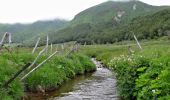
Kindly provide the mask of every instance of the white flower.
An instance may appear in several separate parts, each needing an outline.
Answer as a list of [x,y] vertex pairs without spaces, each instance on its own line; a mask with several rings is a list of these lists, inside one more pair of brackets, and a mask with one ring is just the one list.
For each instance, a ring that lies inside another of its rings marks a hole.
[[153,93],[157,92],[155,91],[157,90],[152,90]]

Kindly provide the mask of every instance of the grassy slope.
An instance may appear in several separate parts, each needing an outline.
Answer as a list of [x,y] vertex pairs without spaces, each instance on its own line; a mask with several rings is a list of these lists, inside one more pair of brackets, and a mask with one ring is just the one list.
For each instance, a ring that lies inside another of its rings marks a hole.
[[[125,11],[126,13],[124,18],[123,16],[123,21],[126,22],[131,19],[142,14],[147,14],[147,12],[153,11],[157,9],[159,9],[159,7],[148,5],[144,3],[138,1],[134,2],[135,1],[127,2],[123,2],[107,1],[109,2],[105,2],[96,6],[89,8],[83,11],[76,15],[74,19],[71,22],[72,26],[77,25],[84,23],[98,24],[101,23],[113,21],[113,19],[116,15],[118,11]],[[134,4],[138,5],[137,6],[137,8],[134,12],[133,9],[132,10]]]
[[124,36],[122,36],[122,39],[126,39],[130,38],[133,39],[133,36],[127,33],[131,33],[132,31],[137,35],[138,39],[150,39],[157,38],[161,36],[169,35],[169,31],[170,27],[169,28],[170,21],[170,17],[169,19],[170,13],[170,9],[164,9],[166,10],[162,10],[153,14],[152,14],[145,16],[141,16],[133,19],[130,23],[130,24],[123,26],[118,28],[118,31],[120,28],[121,32],[118,34],[123,34],[124,32]]

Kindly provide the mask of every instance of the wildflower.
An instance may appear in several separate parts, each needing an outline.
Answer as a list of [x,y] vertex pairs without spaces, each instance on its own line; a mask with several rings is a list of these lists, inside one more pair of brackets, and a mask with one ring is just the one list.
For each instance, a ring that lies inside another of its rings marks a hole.
[[131,62],[133,60],[131,58],[127,58],[129,59],[127,60]]
[[153,93],[157,92],[155,91],[157,90],[152,90]]

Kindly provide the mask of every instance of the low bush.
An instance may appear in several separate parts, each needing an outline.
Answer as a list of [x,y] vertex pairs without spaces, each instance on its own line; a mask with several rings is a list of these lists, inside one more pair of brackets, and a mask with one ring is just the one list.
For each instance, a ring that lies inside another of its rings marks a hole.
[[134,99],[141,100],[149,100],[161,98],[167,98],[167,97],[170,93],[170,81],[169,76],[170,78],[170,71],[169,73],[170,67],[170,62],[169,64],[170,59],[168,55],[163,53],[163,51],[153,51],[150,55],[148,51],[149,50],[145,51],[142,51],[142,53],[133,55],[134,56],[124,56],[116,57],[109,62],[109,67],[113,68],[114,72],[116,72],[117,81],[119,93],[120,93],[122,98],[126,100],[130,100]]
[[18,66],[14,65],[13,66],[13,62],[12,64],[11,61],[0,56],[0,74],[1,72],[0,77],[0,99],[3,100],[11,100],[16,99],[14,100],[20,99],[21,99],[21,98],[23,95],[24,88],[23,84],[18,80],[20,79],[17,79],[13,82],[10,84],[8,88],[3,87],[4,83],[11,78],[13,74],[17,71],[16,68]]
[[49,90],[52,88],[56,88],[61,85],[64,81],[66,81],[75,77],[75,75],[84,74],[82,73],[94,71],[96,68],[92,61],[86,56],[79,54],[73,54],[68,58],[61,56],[55,57],[48,62],[40,68],[33,73],[26,79],[26,83],[28,84],[28,88],[33,91],[35,91],[36,87],[39,85],[41,85],[44,89],[48,91]]

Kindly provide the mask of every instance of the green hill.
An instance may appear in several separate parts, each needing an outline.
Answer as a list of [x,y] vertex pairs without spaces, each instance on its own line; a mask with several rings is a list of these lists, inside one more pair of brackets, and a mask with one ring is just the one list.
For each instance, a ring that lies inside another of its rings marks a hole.
[[[127,25],[122,26],[118,28],[117,29],[117,30],[121,30],[123,32],[118,32],[116,33],[122,34],[124,35],[123,39],[132,39],[133,37],[132,38],[131,32],[133,32],[137,35],[139,39],[150,39],[157,38],[161,36],[170,35],[170,9],[166,9],[161,11],[160,11],[153,14],[148,15],[144,16],[142,16],[135,18]],[[125,32],[130,34],[124,34]],[[125,37],[126,36],[128,37]]]
[[49,35],[51,31],[57,30],[64,26],[67,22],[68,21],[57,19],[56,20],[44,21],[38,21],[34,23],[30,24],[0,24],[0,37],[2,37],[2,36],[5,32],[9,32],[12,33],[12,40],[13,42],[17,42],[21,43],[23,42],[25,43],[30,42],[34,40],[35,40],[35,37],[37,40],[37,37],[43,37],[47,35],[48,33]]
[[167,6],[155,6],[149,5],[139,1],[132,1],[134,0],[126,2],[110,1],[106,2],[87,9],[83,11],[76,15],[74,19],[69,22],[63,20],[41,21],[36,22],[31,24],[12,24],[14,25],[6,24],[0,24],[0,36],[1,38],[5,31],[13,33],[12,34],[12,41],[15,42],[30,44],[35,43],[35,42],[38,37],[42,37],[43,38],[41,42],[45,41],[45,37],[48,33],[49,34],[50,40],[50,42],[57,43],[62,42],[77,41],[83,43],[87,42],[88,44],[95,43],[111,43],[124,40],[132,39],[132,31],[136,34],[139,39],[153,38],[167,34],[168,33],[164,31],[167,31],[169,23],[168,24],[169,16],[169,11]]
[[170,35],[170,9],[166,9],[152,14],[143,16],[137,17],[133,19],[127,24],[123,24],[115,28],[106,28],[101,31],[95,32],[90,34],[83,39],[78,39],[78,41],[84,43],[82,42],[86,42],[84,41],[91,43],[91,40],[96,43],[111,43],[118,42],[124,40],[134,40],[132,32],[133,33],[135,33],[139,40],[142,39],[151,39],[158,38],[158,37]]
[[81,12],[75,16],[75,18],[70,22],[73,24],[89,23],[94,24],[98,24],[100,23],[114,21],[115,16],[117,16],[117,14],[122,12],[122,18],[119,19],[126,22],[129,20],[133,18],[142,14],[146,14],[146,12],[148,12],[159,9],[159,7],[155,7],[155,6],[148,5],[139,1],[131,1],[127,2],[109,1],[90,8]]
[[[160,6],[153,6],[143,3],[139,1],[118,2],[113,1],[109,1],[107,2],[106,2],[90,8],[86,10],[81,12],[75,16],[75,18],[71,21],[67,27],[51,34],[52,39],[54,43],[60,42],[75,41],[93,43],[91,42],[102,43],[118,41],[121,40],[116,38],[114,36],[114,30],[121,29],[117,27],[130,23],[132,19],[141,16],[143,16],[155,13],[163,9],[167,8],[168,7]],[[108,40],[108,38],[112,38],[112,40]],[[112,36],[114,37],[110,37],[110,36]],[[121,36],[121,31],[120,34]]]

